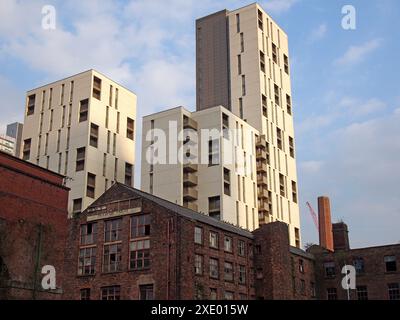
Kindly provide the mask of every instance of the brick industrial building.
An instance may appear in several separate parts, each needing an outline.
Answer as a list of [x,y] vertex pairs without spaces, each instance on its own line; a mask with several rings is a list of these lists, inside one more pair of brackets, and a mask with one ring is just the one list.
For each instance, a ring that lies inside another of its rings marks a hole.
[[65,299],[267,299],[313,298],[313,259],[311,255],[289,245],[289,232],[286,224],[279,222],[264,225],[252,233],[209,217],[139,190],[117,183],[107,191],[85,211],[73,219],[67,248],[65,294]]
[[[0,299],[61,299],[62,294],[64,250],[67,231],[67,203],[69,190],[63,184],[63,177],[47,170],[4,153],[0,151]],[[41,272],[44,265],[55,266],[57,290],[45,291],[41,287],[42,276]]]

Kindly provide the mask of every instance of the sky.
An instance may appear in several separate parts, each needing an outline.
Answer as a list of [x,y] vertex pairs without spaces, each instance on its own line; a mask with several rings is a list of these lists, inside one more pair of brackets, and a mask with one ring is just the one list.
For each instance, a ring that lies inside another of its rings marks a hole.
[[[291,60],[292,98],[295,125],[299,194],[303,243],[318,243],[317,232],[305,203],[309,201],[317,211],[317,196],[325,195],[331,198],[333,222],[344,221],[349,225],[351,246],[356,247],[400,243],[400,95],[398,75],[400,71],[400,2],[396,0],[267,0],[258,2],[288,34]],[[91,68],[99,71],[132,90],[138,97],[138,118],[136,178],[135,184],[139,187],[141,116],[181,105],[191,110],[195,110],[195,19],[223,9],[233,10],[251,3],[246,1],[184,0],[72,0],[65,1],[39,0],[26,1],[0,0],[0,132],[5,131],[6,124],[16,121],[23,122],[25,91]],[[356,30],[342,29],[342,6],[350,4],[356,9]],[[42,7],[50,4],[56,8],[56,30],[42,29]]]

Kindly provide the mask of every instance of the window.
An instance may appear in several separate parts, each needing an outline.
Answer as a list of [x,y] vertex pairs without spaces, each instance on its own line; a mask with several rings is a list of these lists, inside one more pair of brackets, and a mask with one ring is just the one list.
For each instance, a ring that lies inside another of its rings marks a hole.
[[51,110],[50,113],[50,118],[49,127],[49,131],[52,131],[53,129],[53,124],[54,110]]
[[363,258],[358,258],[354,259],[353,263],[356,270],[356,273],[359,274],[363,274],[365,271],[365,267]]
[[209,161],[208,166],[214,166],[219,164],[219,139],[210,139],[209,142]]
[[239,284],[243,284],[242,285],[246,284],[246,267],[242,265],[239,265]]
[[94,75],[93,82],[93,97],[99,100],[101,100],[101,90],[102,80],[99,78],[95,76]]
[[227,300],[233,300],[234,298],[234,293],[230,291],[225,291],[224,294],[224,299]]
[[400,300],[400,288],[399,283],[390,283],[392,284],[388,284],[388,288],[389,300]]
[[88,288],[84,288],[86,289],[81,289],[80,292],[80,296],[82,301],[85,300],[91,300],[90,297],[91,290]]
[[147,214],[143,215],[133,216],[131,219],[131,238],[138,238],[150,236],[150,230],[151,226],[150,221],[151,221],[150,216],[150,214]]
[[246,244],[245,246],[245,241],[239,240],[238,243],[238,255],[241,256],[245,256],[245,252],[246,254],[245,250]]
[[209,265],[210,263],[210,272],[209,276],[214,279],[218,279],[219,277],[219,264],[218,259],[210,258]]
[[280,105],[280,101],[279,88],[275,83],[274,85],[274,94],[275,104],[279,106]]
[[80,234],[80,244],[83,245],[92,245],[96,243],[97,239],[97,223],[86,223],[88,224],[81,225]]
[[104,245],[103,267],[103,272],[117,272],[122,270],[122,257],[121,255],[122,245],[118,243],[119,244],[114,244]]
[[296,203],[298,202],[297,193],[297,183],[294,181],[292,181],[292,200],[295,204]]
[[294,144],[294,139],[291,137],[289,137],[289,152],[291,157],[293,158],[295,157]]
[[110,109],[107,105],[106,110],[106,114],[105,123],[105,127],[108,128],[109,124],[109,109]]
[[337,298],[337,289],[335,288],[328,288],[327,291],[327,299],[330,300],[337,300],[338,296]]
[[260,52],[260,67],[261,71],[265,73],[265,55],[261,50]]
[[284,53],[283,57],[284,55],[284,68],[285,74],[286,72],[289,76],[289,60],[288,58]]
[[114,86],[110,85],[109,96],[109,106],[112,106],[113,98],[113,87]]
[[120,112],[117,112],[117,118],[116,131],[118,135],[120,131]]
[[117,181],[118,173],[118,158],[115,159],[114,168],[114,180]]
[[238,14],[236,14],[236,18],[237,32],[238,34],[240,31],[240,15]]
[[239,98],[239,115],[242,120],[244,118],[243,109],[243,99],[241,98]]
[[201,255],[197,255],[196,253],[195,258],[195,274],[198,275],[202,275],[203,273],[203,256]]
[[244,52],[244,34],[242,33],[240,33],[240,40],[241,52]]
[[241,59],[241,55],[239,55],[237,56],[238,68],[238,75],[241,75],[242,73],[242,66]]
[[277,145],[280,150],[283,150],[282,133],[282,130],[279,128],[277,128]]
[[34,94],[29,96],[28,95],[27,110],[27,116],[34,114],[35,106],[36,95]]
[[127,138],[130,138],[128,139],[134,140],[134,120],[130,118],[127,118]]
[[133,270],[141,270],[150,268],[150,241],[148,238],[147,240],[143,240],[133,241],[130,244],[130,269]]
[[117,141],[117,136],[114,132],[113,137],[113,153],[114,157],[116,155]]
[[62,84],[61,89],[60,104],[61,106],[64,102],[65,90],[65,84]]
[[80,107],[79,122],[82,122],[87,121],[88,117],[88,113],[89,99],[85,99],[85,100],[80,101]]
[[101,300],[120,300],[120,286],[113,286],[109,287],[105,287],[101,288]]
[[119,89],[117,88],[115,88],[115,108],[118,109],[119,91]]
[[210,288],[210,294],[209,299],[212,300],[216,300],[218,299],[218,295],[217,291],[218,293],[217,289],[213,288]]
[[334,277],[335,275],[335,263],[333,262],[326,262],[325,264],[324,262],[325,276],[328,277]]
[[95,125],[96,124],[91,123],[90,138],[90,146],[92,146],[96,148],[98,147],[98,140],[99,126]]
[[211,231],[210,232],[210,247],[218,249],[219,245],[218,244],[218,233]]
[[81,212],[82,206],[82,199],[80,198],[78,199],[74,199],[73,202],[73,213],[76,214]]
[[129,186],[132,186],[132,181],[133,169],[133,165],[126,163],[125,166],[125,184]]
[[67,106],[63,106],[62,109],[62,116],[61,123],[61,127],[64,127],[65,123],[66,107]]
[[368,300],[368,293],[367,286],[357,286],[356,291],[357,289],[357,299],[360,300]]
[[72,103],[73,99],[74,91],[74,81],[71,81],[70,86],[70,98],[69,102]]
[[52,104],[53,92],[53,88],[50,88],[49,103],[49,110],[51,108]]
[[314,282],[312,282],[310,283],[311,297],[314,298],[316,297],[316,287]]
[[246,94],[246,86],[245,75],[242,75],[242,96],[245,96]]
[[84,170],[85,164],[85,147],[82,147],[77,149],[76,164],[76,172]]
[[95,193],[96,179],[96,175],[92,174],[93,173],[88,173],[87,180],[87,190],[86,195],[89,197],[94,199],[95,197]]
[[281,174],[279,174],[280,191],[280,195],[283,197],[285,197],[286,193],[285,195],[285,180],[283,175]]
[[262,31],[263,29],[263,15],[261,11],[259,9],[258,12],[258,26]]
[[272,45],[272,53],[273,63],[274,61],[277,65],[278,64],[278,60],[277,47],[273,42]]
[[290,116],[292,113],[291,97],[288,95],[286,95],[287,111],[287,112]]
[[209,197],[209,216],[211,217],[219,220],[220,218],[220,196],[216,196],[214,197]]
[[231,195],[230,178],[230,170],[226,168],[224,168],[224,194],[229,196]]
[[224,265],[224,280],[229,282],[233,282],[234,277],[233,268],[233,264],[230,262],[225,262]]
[[78,275],[91,275],[95,274],[96,254],[96,247],[92,247],[90,248],[86,248],[80,249],[79,254]]
[[385,255],[384,260],[386,267],[386,272],[393,272],[397,271],[396,258],[395,256],[386,256]]
[[304,261],[303,259],[299,259],[299,271],[300,273],[304,273],[305,271],[304,265]]
[[122,219],[115,219],[113,220],[109,220],[105,222],[104,237],[104,242],[113,242],[121,240],[121,229]]
[[152,284],[150,285],[140,285],[139,288],[140,296],[140,300],[153,300],[154,298],[154,288]]
[[203,229],[200,227],[195,227],[194,240],[195,243],[198,244],[202,244],[203,242]]
[[307,294],[306,293],[306,287],[305,282],[304,280],[300,280],[300,293],[303,295]]
[[229,139],[229,116],[224,113],[222,113],[222,122],[223,136],[225,139]]
[[31,147],[31,141],[33,140],[29,139],[25,139],[27,140],[24,140],[23,158],[23,160],[27,160],[26,161],[30,159]]
[[225,236],[224,239],[224,249],[227,253],[228,252],[232,253],[233,251],[233,239],[231,237],[227,236]]

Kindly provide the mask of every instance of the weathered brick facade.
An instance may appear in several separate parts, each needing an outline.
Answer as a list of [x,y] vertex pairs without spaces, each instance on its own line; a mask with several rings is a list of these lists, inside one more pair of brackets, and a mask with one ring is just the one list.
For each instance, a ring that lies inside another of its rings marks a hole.
[[[34,165],[0,152],[0,299],[60,299],[63,280],[63,271],[64,251],[67,228],[67,211],[68,189],[63,186],[63,177]],[[42,276],[41,271],[44,265],[50,265],[55,266],[57,290],[43,292],[41,285]]]

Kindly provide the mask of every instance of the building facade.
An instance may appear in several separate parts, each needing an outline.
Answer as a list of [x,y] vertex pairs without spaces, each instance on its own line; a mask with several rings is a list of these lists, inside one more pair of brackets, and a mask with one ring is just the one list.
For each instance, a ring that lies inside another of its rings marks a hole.
[[[6,153],[0,152],[0,291],[0,300],[21,299],[61,299],[62,295],[63,281],[64,252],[67,233],[68,210],[67,210],[69,189],[64,186],[64,177],[30,163],[21,160]],[[53,290],[44,290],[41,283],[43,277],[42,268],[47,265],[54,266],[56,273],[55,283],[57,288]]]
[[291,95],[290,66],[288,39],[286,34],[257,3],[232,11],[224,10],[196,20],[196,54],[197,110],[203,110],[221,104],[259,131],[261,140],[257,143],[257,167],[259,195],[258,201],[259,220],[261,224],[280,220],[290,225],[290,241],[292,245],[299,247],[301,243],[296,164],[295,139],[293,120],[293,109]]
[[7,135],[0,135],[0,151],[13,155],[15,154],[16,144],[16,140],[13,138]]
[[223,107],[219,106],[196,112],[191,112],[182,107],[175,108],[143,117],[141,180],[142,190],[183,206],[246,229],[251,230],[258,228],[256,157],[255,142],[258,136],[258,132],[244,121]]
[[132,185],[134,179],[135,145],[136,95],[130,91],[94,70],[90,70],[73,76],[41,87],[28,92],[27,96],[23,135],[23,149],[21,153],[21,158],[67,176],[67,185],[70,189],[69,209],[70,215],[84,209],[116,181]]
[[[313,257],[305,252],[290,246],[287,225],[281,222],[264,225],[254,233],[220,221],[142,191],[117,183],[90,206],[80,215],[71,220],[67,250],[69,254],[65,261],[66,276],[67,280],[64,287],[64,299],[123,300],[137,299],[182,300],[213,300],[217,299],[236,300],[263,299],[312,299],[311,292],[296,284],[313,279]],[[296,265],[305,265],[298,273],[295,267],[289,268],[291,261]]]
[[6,135],[15,139],[15,141],[14,154],[12,155],[19,157],[21,151],[21,147],[23,128],[23,124],[21,123],[16,122],[8,125],[7,124]]

